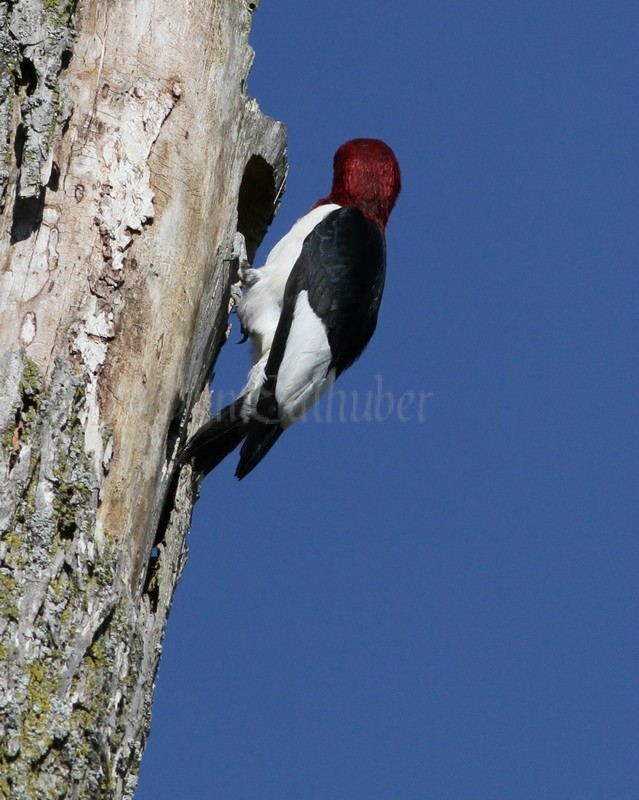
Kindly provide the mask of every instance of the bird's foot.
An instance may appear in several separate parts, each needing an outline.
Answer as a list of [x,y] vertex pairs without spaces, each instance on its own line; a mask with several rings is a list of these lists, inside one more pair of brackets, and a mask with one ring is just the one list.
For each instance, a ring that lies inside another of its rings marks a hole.
[[[244,236],[240,233],[236,232],[233,243],[232,251],[230,260],[236,265],[237,275],[241,285],[241,289],[247,289],[254,285],[259,279],[259,271],[252,268],[247,255],[246,244]],[[234,293],[233,297],[236,302],[240,300],[241,294],[238,298]]]

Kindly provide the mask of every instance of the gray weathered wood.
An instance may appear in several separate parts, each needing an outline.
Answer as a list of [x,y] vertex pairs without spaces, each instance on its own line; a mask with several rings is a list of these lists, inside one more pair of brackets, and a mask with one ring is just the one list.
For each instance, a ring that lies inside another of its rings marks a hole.
[[186,534],[197,487],[186,474],[167,505],[171,460],[189,425],[198,426],[208,415],[207,378],[226,333],[231,283],[234,279],[233,239],[239,229],[252,256],[274,212],[286,178],[284,126],[264,117],[245,89],[253,54],[247,42],[254,3],[226,0],[191,3],[162,0],[17,0],[0,8],[0,798],[131,798],[149,725],[154,678],[171,598],[184,563]]

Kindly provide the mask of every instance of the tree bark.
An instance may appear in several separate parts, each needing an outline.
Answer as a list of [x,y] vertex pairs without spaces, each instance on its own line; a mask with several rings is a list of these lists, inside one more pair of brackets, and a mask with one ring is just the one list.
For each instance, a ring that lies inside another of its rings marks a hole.
[[286,177],[284,126],[264,117],[245,89],[253,54],[247,42],[255,4],[234,0],[201,0],[198,4],[168,0],[13,0],[0,8],[0,798],[131,798],[149,725],[154,680],[170,602],[186,556],[185,536],[198,486],[188,474],[172,487],[171,463],[187,432],[205,421],[209,410],[208,376],[225,335],[240,231],[251,258],[274,213]]

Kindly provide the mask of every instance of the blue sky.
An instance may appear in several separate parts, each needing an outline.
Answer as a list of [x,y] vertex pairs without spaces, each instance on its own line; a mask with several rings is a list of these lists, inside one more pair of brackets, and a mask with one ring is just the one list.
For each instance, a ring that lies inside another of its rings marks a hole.
[[[639,798],[639,687],[637,442],[638,136],[637,46],[639,7],[635,2],[426,2],[415,4],[327,0],[320,4],[272,0],[256,11],[252,40],[257,56],[248,87],[266,113],[288,124],[290,173],[284,203],[259,254],[260,258],[330,185],[332,152],[355,135],[383,138],[394,148],[403,170],[403,191],[388,227],[388,281],[376,336],[362,358],[336,387],[361,399],[381,385],[395,400],[408,392],[425,395],[424,413],[401,422],[396,409],[384,422],[326,422],[326,411],[286,432],[264,462],[241,484],[233,478],[236,456],[223,463],[205,482],[189,539],[190,557],[171,612],[138,799],[329,800],[622,800]],[[218,364],[216,387],[239,389],[248,366],[248,351],[230,342]]]

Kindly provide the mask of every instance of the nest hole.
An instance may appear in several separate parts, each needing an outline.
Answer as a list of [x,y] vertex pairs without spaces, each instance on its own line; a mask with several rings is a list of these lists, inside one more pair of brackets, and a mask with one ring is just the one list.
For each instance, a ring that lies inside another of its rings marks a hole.
[[245,238],[249,261],[252,263],[256,252],[273,218],[276,198],[276,190],[273,169],[264,158],[258,155],[253,155],[249,160],[244,171],[239,193],[238,206],[238,220],[237,229]]

